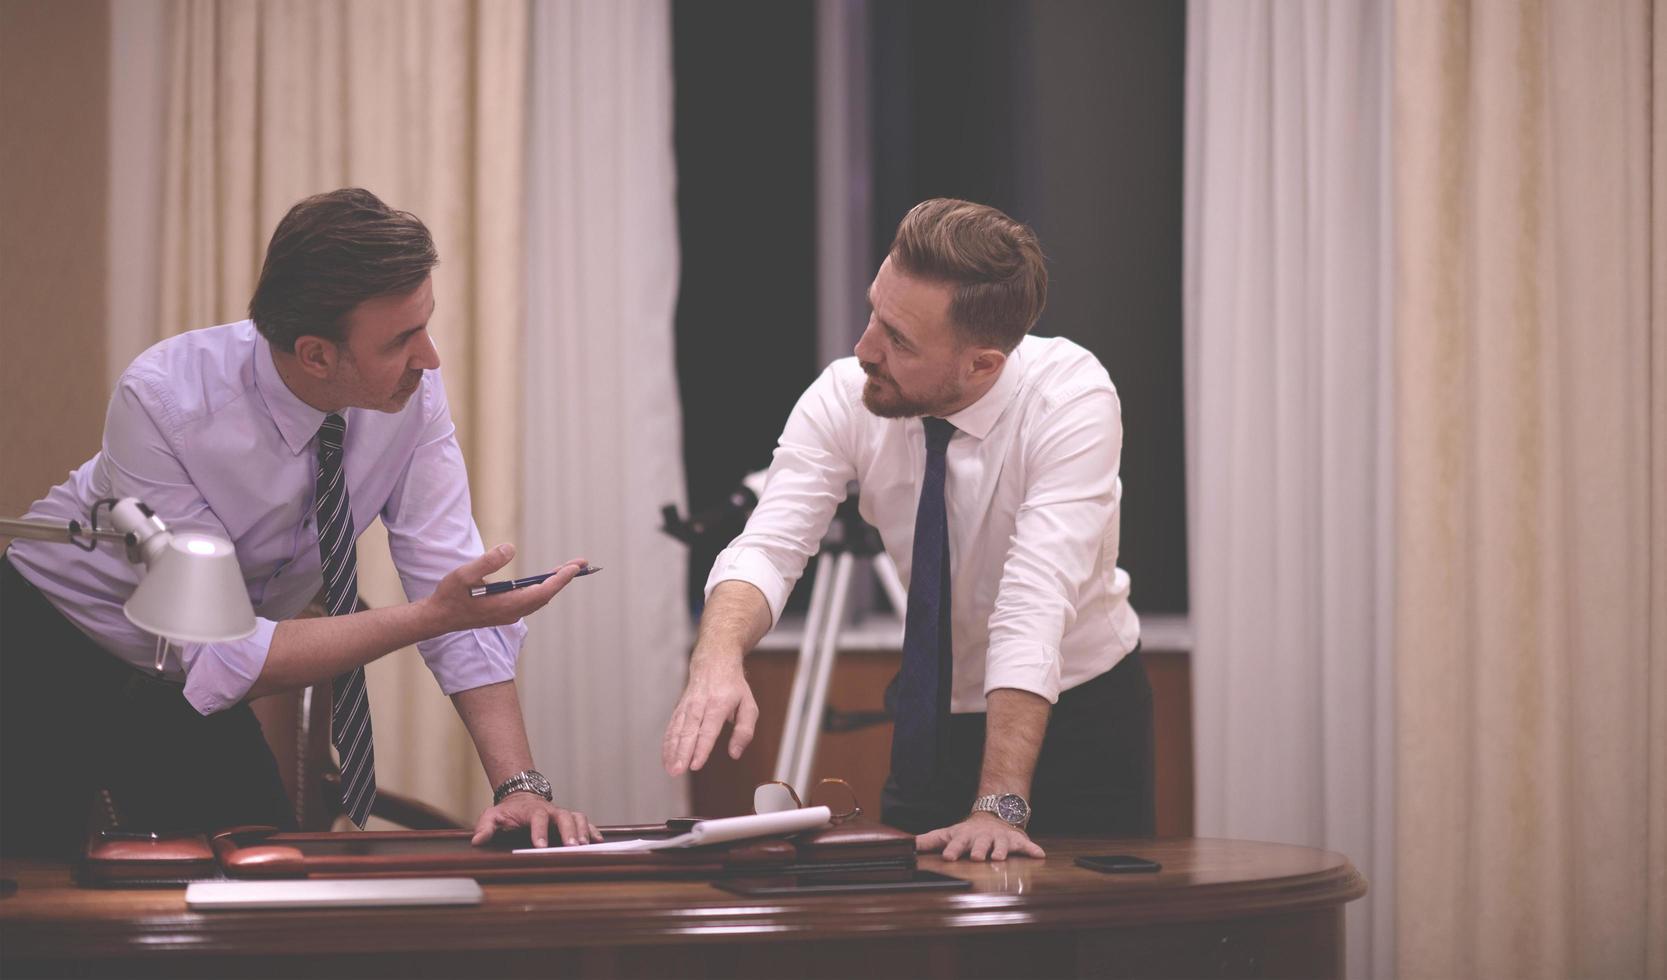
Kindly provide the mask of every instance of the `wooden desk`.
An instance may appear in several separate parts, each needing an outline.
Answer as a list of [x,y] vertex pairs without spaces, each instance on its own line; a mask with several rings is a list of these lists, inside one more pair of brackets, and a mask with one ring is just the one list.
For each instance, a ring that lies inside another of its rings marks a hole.
[[[1049,858],[985,864],[922,857],[922,867],[970,878],[972,891],[873,893],[750,900],[693,881],[490,884],[481,908],[195,913],[186,908],[181,889],[119,891],[78,889],[62,865],[7,861],[0,872],[19,886],[0,902],[0,972],[8,976],[70,975],[179,976],[586,976],[765,977],[1340,976],[1343,969],[1343,904],[1366,893],[1366,882],[1344,856],[1286,845],[1205,839],[1044,841]],[[1097,853],[1133,853],[1163,862],[1158,875],[1105,875],[1072,866],[1074,856]]]

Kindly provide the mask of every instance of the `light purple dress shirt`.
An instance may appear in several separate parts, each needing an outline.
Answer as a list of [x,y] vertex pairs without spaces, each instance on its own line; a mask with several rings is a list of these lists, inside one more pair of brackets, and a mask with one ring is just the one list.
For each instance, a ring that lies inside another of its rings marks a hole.
[[[268,343],[248,320],[179,334],[148,349],[121,376],[108,409],[101,451],[30,508],[29,518],[85,521],[95,500],[131,496],[146,502],[171,530],[211,533],[232,541],[258,621],[254,635],[239,641],[177,646],[164,675],[184,683],[185,698],[204,715],[228,708],[244,698],[262,670],[278,622],[302,612],[323,584],[314,507],[318,431],[325,414],[297,399],[278,375]],[[387,528],[389,547],[409,599],[429,596],[444,575],[484,552],[472,515],[466,471],[438,371],[427,371],[417,392],[397,414],[348,408],[343,461],[355,528],[361,532],[378,516]],[[10,546],[10,561],[65,616],[112,654],[146,671],[153,668],[156,638],[128,622],[121,608],[140,577],[118,546],[103,543],[92,553],[52,542],[18,540]],[[417,645],[446,695],[513,678],[526,627],[519,622],[509,626],[445,634]]]

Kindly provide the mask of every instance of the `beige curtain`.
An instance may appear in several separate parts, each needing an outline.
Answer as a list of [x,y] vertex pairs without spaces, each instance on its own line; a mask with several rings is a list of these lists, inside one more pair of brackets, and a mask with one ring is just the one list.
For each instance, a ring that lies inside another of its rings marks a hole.
[[1397,904],[1399,972],[1417,977],[1667,977],[1667,293],[1667,128],[1664,124],[1667,10],[1649,0],[1482,2],[1408,0],[1397,6],[1395,68],[1397,551]]
[[[521,200],[525,103],[527,7],[522,0],[273,0],[269,2],[178,1],[169,5],[170,69],[162,215],[159,335],[243,318],[270,232],[289,206],[306,195],[344,185],[360,185],[424,219],[434,233],[442,261],[435,275],[435,333],[458,434],[470,468],[475,513],[486,545],[517,539],[520,447],[518,358],[523,290]],[[470,820],[490,797],[465,730],[412,649],[374,663],[369,676],[381,785],[423,798]],[[404,601],[379,524],[367,529],[360,546],[361,589],[372,605]]]

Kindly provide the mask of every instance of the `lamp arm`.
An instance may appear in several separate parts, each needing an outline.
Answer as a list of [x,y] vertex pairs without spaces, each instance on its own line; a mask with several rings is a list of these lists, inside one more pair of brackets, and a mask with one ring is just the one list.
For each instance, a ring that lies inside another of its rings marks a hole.
[[[0,537],[55,541],[89,547],[91,541],[104,540],[127,543],[130,534],[117,530],[91,528],[77,520],[62,522],[28,519],[0,518]],[[82,544],[85,539],[89,544]]]
[[[65,522],[35,519],[0,519],[0,535],[67,543],[91,552],[99,539],[124,543],[129,562],[149,566],[166,548],[171,536],[166,526],[145,503],[133,497],[101,499],[92,506],[89,525],[73,519]],[[109,508],[110,527],[99,527],[99,511]]]

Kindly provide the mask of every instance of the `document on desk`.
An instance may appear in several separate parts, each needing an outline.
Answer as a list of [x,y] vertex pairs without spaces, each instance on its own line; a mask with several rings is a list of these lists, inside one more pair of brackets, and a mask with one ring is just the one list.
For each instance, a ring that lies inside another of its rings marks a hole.
[[695,823],[687,833],[663,839],[638,839],[579,845],[515,849],[514,854],[572,853],[640,852],[684,848],[793,833],[820,828],[830,823],[831,811],[825,805],[770,813],[704,820]]

